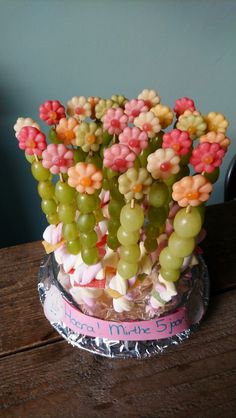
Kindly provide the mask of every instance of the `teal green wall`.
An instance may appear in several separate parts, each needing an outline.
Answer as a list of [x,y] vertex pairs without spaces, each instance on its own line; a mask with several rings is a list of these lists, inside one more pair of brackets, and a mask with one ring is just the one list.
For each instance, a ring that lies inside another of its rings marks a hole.
[[221,180],[216,184],[211,203],[222,201],[224,174],[230,159],[236,151],[236,131],[235,126],[236,92],[235,85],[236,63],[235,47],[236,43],[236,0],[230,0],[97,0],[0,0],[0,72],[1,179],[2,213],[1,246],[40,239],[45,222],[40,210],[40,202],[36,192],[36,184],[31,176],[29,168],[17,146],[12,129],[14,122],[19,115],[37,118],[37,107],[46,99],[58,99],[65,102],[74,95],[96,95],[108,97],[113,93],[119,92],[131,97],[136,95],[143,88],[153,88],[159,90],[163,103],[173,105],[175,99],[184,95],[193,97],[202,113],[210,111],[220,111],[227,115],[231,123],[229,131],[233,144],[223,166]]

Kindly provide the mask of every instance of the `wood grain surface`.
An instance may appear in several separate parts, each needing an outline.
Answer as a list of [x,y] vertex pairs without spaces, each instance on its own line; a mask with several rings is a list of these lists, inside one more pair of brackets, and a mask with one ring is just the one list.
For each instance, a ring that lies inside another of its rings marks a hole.
[[1,273],[0,290],[1,303],[0,308],[0,378],[1,382],[0,403],[0,418],[74,418],[99,417],[173,418],[195,417],[202,418],[228,418],[235,417],[236,403],[236,261],[236,201],[225,204],[212,206],[207,209],[206,224],[208,234],[204,244],[204,256],[207,261],[211,278],[212,294],[210,306],[206,317],[199,330],[187,341],[149,360],[109,360],[72,347],[56,333],[45,318],[39,301],[36,286],[36,280],[39,264],[44,255],[44,250],[39,242],[9,248],[0,250],[0,269]]

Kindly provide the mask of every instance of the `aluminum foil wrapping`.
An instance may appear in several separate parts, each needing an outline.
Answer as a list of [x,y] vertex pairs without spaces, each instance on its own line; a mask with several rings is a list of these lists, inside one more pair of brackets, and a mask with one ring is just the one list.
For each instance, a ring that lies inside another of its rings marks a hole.
[[[130,341],[114,340],[103,338],[88,336],[73,331],[61,321],[57,322],[50,321],[51,324],[61,336],[74,346],[96,354],[111,358],[147,358],[160,353],[169,347],[181,343],[189,337],[198,327],[206,311],[209,300],[209,279],[207,267],[202,257],[198,256],[199,263],[191,268],[192,277],[192,286],[191,291],[186,294],[182,299],[180,307],[184,307],[187,311],[191,325],[182,332],[170,337],[166,338],[144,341]],[[79,310],[79,307],[73,300],[69,293],[66,292],[57,279],[58,270],[52,255],[46,256],[40,266],[38,285],[38,289],[41,302],[44,306],[46,296],[52,285],[56,286],[59,290],[62,296],[71,303]]]

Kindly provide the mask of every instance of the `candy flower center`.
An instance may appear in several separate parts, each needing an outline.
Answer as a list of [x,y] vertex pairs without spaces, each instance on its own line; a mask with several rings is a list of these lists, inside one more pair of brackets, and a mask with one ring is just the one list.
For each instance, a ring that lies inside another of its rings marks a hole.
[[214,159],[212,155],[208,155],[202,158],[204,159],[202,161],[206,164],[211,164],[212,163]]
[[152,129],[152,125],[149,123],[144,123],[142,127],[145,132],[151,131]]
[[85,109],[82,107],[78,107],[75,109],[75,113],[78,115],[83,115],[85,113]]
[[115,164],[118,168],[122,168],[126,166],[126,161],[123,159],[118,159],[120,158],[116,159]]
[[144,104],[149,108],[153,107],[152,106],[152,104],[150,100],[144,100]]
[[143,185],[141,184],[138,184],[134,185],[132,189],[134,193],[138,193],[142,191]]
[[141,112],[137,109],[133,109],[135,110],[132,110],[132,115],[133,117],[137,117],[140,113]]
[[196,133],[196,127],[194,126],[192,126],[188,128],[188,133],[191,135],[195,135]]
[[57,113],[54,111],[50,112],[50,116],[49,114],[51,120],[53,120],[57,119]]
[[80,182],[81,185],[85,187],[87,187],[91,186],[92,182],[91,178],[89,177],[83,177]]
[[135,139],[131,139],[129,142],[129,146],[131,147],[135,147],[134,148],[139,146],[139,140]]
[[65,137],[66,141],[69,141],[75,138],[75,133],[71,130],[67,130],[65,133]]
[[172,164],[168,161],[165,162],[160,165],[160,170],[164,172],[166,172],[170,170],[172,166]]
[[111,126],[115,128],[120,128],[120,121],[118,119],[114,119],[112,120],[111,121]]
[[61,166],[65,165],[65,161],[63,157],[61,157],[57,156],[52,159],[53,164],[58,165],[56,166]]
[[172,145],[172,147],[174,150],[174,151],[178,152],[180,150],[181,146],[179,143],[176,143]]
[[35,142],[31,139],[30,139],[26,142],[26,146],[30,148],[35,148],[36,146]]
[[199,192],[195,191],[196,192],[190,192],[186,194],[186,198],[189,200],[194,200],[199,198]]
[[96,140],[96,136],[94,135],[88,135],[87,140],[88,143],[90,144],[94,144]]

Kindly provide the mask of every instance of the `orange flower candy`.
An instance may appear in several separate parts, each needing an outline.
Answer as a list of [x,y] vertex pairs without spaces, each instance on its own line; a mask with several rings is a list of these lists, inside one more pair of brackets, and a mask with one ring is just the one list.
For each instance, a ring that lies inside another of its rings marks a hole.
[[188,176],[184,177],[178,182],[174,183],[173,188],[172,198],[182,207],[187,207],[188,205],[195,206],[199,206],[203,202],[207,201],[212,190],[212,184],[208,181],[206,179],[203,175],[199,174],[194,176]]
[[97,169],[95,165],[90,163],[86,163],[80,162],[75,165],[68,170],[68,184],[72,187],[76,188],[77,191],[81,193],[93,194],[96,189],[100,189],[102,186],[103,175],[101,170]]
[[76,145],[75,138],[76,140],[76,129],[79,123],[78,122],[75,118],[71,117],[72,118],[64,118],[60,119],[59,123],[56,127],[57,136],[59,141],[64,142],[65,145],[72,144],[72,145]]
[[227,151],[227,149],[230,144],[230,139],[225,136],[222,132],[217,132],[211,131],[206,134],[200,137],[200,143],[206,142],[213,143],[218,143],[221,147],[223,149],[226,151]]

